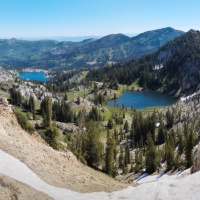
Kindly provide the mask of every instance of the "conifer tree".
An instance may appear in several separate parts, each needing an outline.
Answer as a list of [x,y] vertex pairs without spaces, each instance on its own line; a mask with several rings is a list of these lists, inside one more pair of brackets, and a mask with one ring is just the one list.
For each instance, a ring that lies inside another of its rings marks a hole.
[[35,118],[35,101],[33,96],[30,96],[29,101],[29,110],[32,114],[34,120]]
[[121,168],[122,170],[123,164],[123,149],[121,145],[120,147],[120,151],[118,161],[119,168]]
[[187,127],[185,128],[188,128],[188,130],[186,134],[185,135],[185,147],[184,151],[185,155],[186,166],[187,168],[191,167],[191,166],[193,162],[193,158],[192,153],[194,142],[194,134],[191,126],[190,128]]
[[19,107],[21,107],[22,103],[22,96],[20,92],[21,91],[16,91],[16,90],[14,87],[12,90],[11,88],[11,92],[10,96],[11,100],[11,104],[15,105]]
[[151,134],[152,133],[148,132],[147,137],[147,142],[146,157],[146,171],[151,174],[152,173],[156,170],[156,149],[154,145],[153,138],[152,140]]
[[65,93],[64,97],[64,101],[67,101],[68,99],[67,93]]
[[125,157],[124,161],[126,168],[128,163],[129,165],[130,163],[130,150],[129,145],[130,144],[126,143],[125,150]]
[[174,142],[172,137],[171,134],[169,134],[165,145],[165,155],[167,163],[167,168],[170,169],[173,167],[174,163]]
[[108,129],[107,136],[106,148],[105,157],[105,169],[106,173],[110,175],[111,176],[113,176],[114,168],[114,156],[115,142],[112,136],[112,135],[109,131]]
[[[102,144],[100,140],[100,137],[99,132],[95,123],[93,120],[90,120],[90,121],[86,123],[86,130],[84,134],[83,135],[83,146],[82,151],[85,156],[85,160],[86,159],[89,166],[97,165],[98,166],[101,161],[102,149]],[[114,149],[113,150],[114,152]]]
[[80,97],[78,95],[77,100],[78,105],[80,105]]
[[108,121],[108,128],[111,129],[112,129],[113,125],[113,121],[114,120],[110,119]]
[[116,143],[117,146],[119,144],[118,135],[118,130],[114,129],[114,136]]
[[140,168],[139,161],[139,152],[137,149],[135,152],[135,173],[138,173]]
[[45,108],[46,112],[46,127],[50,127],[51,129],[51,124],[52,110],[51,100],[49,96],[47,97],[46,98],[46,110]]
[[167,121],[168,126],[171,128],[173,126],[174,122],[174,116],[170,109],[168,108],[166,115]]
[[126,134],[129,130],[129,125],[127,119],[124,125],[124,129]]
[[166,142],[165,141],[166,132],[164,128],[163,122],[161,120],[160,126],[158,128],[158,133],[157,140],[158,144],[162,144]]
[[51,100],[49,96],[47,96],[41,103],[41,109],[43,117],[43,124],[45,128],[46,128],[50,127],[51,129],[51,125],[52,111],[52,107]]
[[123,139],[123,134],[122,127],[120,127],[120,143]]
[[55,122],[54,122],[52,126],[51,127],[49,126],[46,131],[45,134],[47,143],[53,148],[56,149],[58,149],[58,146],[57,139],[59,135],[59,132]]

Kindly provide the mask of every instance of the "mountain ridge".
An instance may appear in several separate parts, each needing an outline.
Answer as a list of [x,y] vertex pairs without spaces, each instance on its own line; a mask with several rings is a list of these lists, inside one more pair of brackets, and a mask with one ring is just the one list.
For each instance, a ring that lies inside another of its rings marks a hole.
[[133,59],[128,61],[124,64],[117,63],[111,68],[106,69],[106,67],[91,71],[88,75],[88,79],[91,80],[111,82],[114,80],[117,83],[130,85],[136,80],[138,79],[138,82],[141,87],[168,93],[172,94],[176,96],[181,96],[188,95],[197,91],[200,90],[200,31],[191,30],[186,33],[170,41],[162,46],[155,52],[144,55],[139,58]]
[[125,61],[134,57],[140,56],[150,52],[154,51],[167,42],[184,33],[168,27],[167,28],[150,31],[140,34],[134,37],[129,37],[122,34],[111,34],[107,36],[103,37],[99,39],[88,39],[81,42],[74,42],[66,41],[60,42],[52,40],[33,41],[29,41],[19,40],[13,38],[9,40],[0,40],[0,65],[4,66],[8,66],[16,68],[21,68],[27,67],[32,68],[55,69],[71,69],[85,67],[91,67],[91,63],[93,63],[92,66],[102,66],[109,62]]

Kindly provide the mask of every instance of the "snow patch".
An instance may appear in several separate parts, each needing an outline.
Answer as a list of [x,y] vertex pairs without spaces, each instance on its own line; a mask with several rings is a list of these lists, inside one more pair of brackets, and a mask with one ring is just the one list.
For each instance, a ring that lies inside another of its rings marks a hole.
[[[1,173],[12,178],[28,185],[35,189],[44,193],[56,200],[64,200],[68,199],[75,200],[79,200],[83,199],[92,200],[96,199],[101,200],[107,200],[128,199],[133,200],[149,199],[147,200],[161,199],[165,200],[172,199],[187,199],[194,200],[200,199],[200,172],[189,175],[182,177],[182,173],[188,174],[189,170],[182,172],[178,175],[168,176],[164,174],[161,179],[160,177],[158,180],[157,176],[149,176],[149,174],[143,174],[140,178],[140,183],[144,183],[137,187],[129,187],[120,191],[110,193],[102,192],[86,193],[82,193],[74,192],[70,190],[56,187],[50,185],[43,181],[22,162],[1,150],[0,151],[0,173]],[[145,183],[142,181],[142,177],[147,179],[149,183]]]
[[162,68],[163,68],[163,64],[159,64],[161,65],[154,65],[156,66],[152,69],[154,70],[158,70]]
[[181,99],[180,97],[181,101],[184,101],[194,96],[200,92],[199,90],[198,92],[196,92],[192,94],[185,97],[181,97]]
[[160,123],[156,123],[156,124],[157,129],[160,125]]

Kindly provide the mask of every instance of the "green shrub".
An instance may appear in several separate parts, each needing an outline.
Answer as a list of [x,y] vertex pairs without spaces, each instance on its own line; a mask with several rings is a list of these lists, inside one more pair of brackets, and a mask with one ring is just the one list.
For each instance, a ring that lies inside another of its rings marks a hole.
[[86,165],[87,165],[87,162],[83,156],[76,150],[73,152],[75,156],[76,156],[79,161]]
[[45,139],[48,144],[53,148],[57,150],[59,149],[59,146],[57,141],[58,135],[59,137],[59,132],[57,126],[56,128],[56,124],[54,124],[53,123],[52,128],[45,129],[47,130],[44,132],[45,136]]
[[33,133],[35,130],[33,126],[21,112],[17,111],[15,111],[15,114],[18,122],[22,128],[23,129],[29,132],[29,133]]
[[79,155],[79,159],[83,164],[87,165],[87,161],[85,159],[82,155]]

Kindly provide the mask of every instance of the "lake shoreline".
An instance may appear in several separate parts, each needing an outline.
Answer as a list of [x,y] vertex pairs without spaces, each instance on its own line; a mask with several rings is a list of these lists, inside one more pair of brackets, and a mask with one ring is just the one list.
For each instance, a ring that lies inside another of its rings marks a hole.
[[46,76],[45,72],[44,71],[36,72],[31,71],[30,73],[30,71],[26,72],[23,71],[19,73],[19,77],[21,80],[36,81],[41,81],[46,82],[50,80],[49,76]]
[[[123,90],[122,89],[121,94],[118,98],[114,98],[108,101],[107,101],[106,105],[111,106],[123,106],[129,108],[134,108],[138,110],[143,110],[152,107],[163,107],[172,105],[177,102],[179,98],[176,97],[172,95],[170,95],[166,93],[162,93],[157,91],[147,90],[139,90],[141,91],[135,90]],[[134,93],[134,97],[130,95]],[[139,104],[141,103],[139,102],[143,103],[143,106]],[[123,97],[124,93],[127,96]],[[157,106],[156,104],[156,100],[158,104]],[[146,94],[146,98],[145,96]]]

